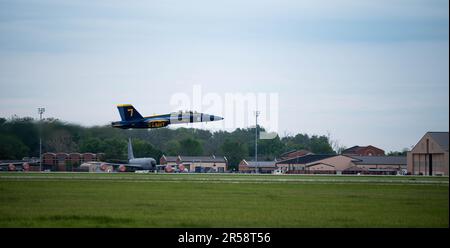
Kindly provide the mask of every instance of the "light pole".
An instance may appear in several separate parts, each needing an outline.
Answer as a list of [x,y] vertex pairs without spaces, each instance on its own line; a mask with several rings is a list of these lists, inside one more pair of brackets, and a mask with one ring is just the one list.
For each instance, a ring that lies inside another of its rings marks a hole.
[[39,145],[39,159],[40,171],[42,171],[42,116],[45,111],[45,108],[38,108],[38,112],[40,116],[39,133],[39,140],[40,138]]
[[258,132],[258,122],[257,122],[259,114],[260,114],[260,111],[256,110],[255,113],[256,120],[255,135],[255,173],[258,173],[258,152],[257,148]]

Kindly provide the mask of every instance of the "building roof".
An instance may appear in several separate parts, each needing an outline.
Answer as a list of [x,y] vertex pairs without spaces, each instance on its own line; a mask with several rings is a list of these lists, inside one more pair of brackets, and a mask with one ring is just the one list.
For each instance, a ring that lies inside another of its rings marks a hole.
[[442,149],[446,151],[449,151],[449,132],[427,132],[427,134],[429,134],[435,142],[437,142]]
[[384,150],[381,149],[377,147],[370,145],[366,146],[354,146],[346,149],[342,151],[342,154],[358,154],[361,150],[369,148],[372,148],[379,151],[384,153]]
[[165,156],[166,161],[169,162],[176,162],[178,158],[179,157],[180,157],[182,162],[226,162],[226,161],[225,157],[217,156],[186,156],[181,155],[177,156]]
[[405,165],[407,164],[407,160],[405,156],[350,156],[355,159],[357,160],[353,162],[356,164],[361,165]]
[[301,150],[292,150],[281,154],[280,157],[285,157],[293,153],[300,153],[304,155],[309,154],[307,153],[312,153],[308,150],[304,149],[299,149]]
[[318,165],[323,165],[332,167],[336,167],[335,166],[330,164],[319,162],[315,162],[317,163],[313,163],[306,166],[306,167],[310,167]]
[[280,161],[275,164],[306,164],[310,163],[324,159],[336,156],[337,155],[323,154],[308,154],[310,155],[306,155],[293,158]]
[[359,146],[354,146],[349,148],[348,148],[342,151],[343,155],[345,153],[356,153],[356,151],[361,147]]
[[245,160],[246,164],[247,162],[246,166],[251,167],[272,167],[276,168],[276,161],[247,161]]

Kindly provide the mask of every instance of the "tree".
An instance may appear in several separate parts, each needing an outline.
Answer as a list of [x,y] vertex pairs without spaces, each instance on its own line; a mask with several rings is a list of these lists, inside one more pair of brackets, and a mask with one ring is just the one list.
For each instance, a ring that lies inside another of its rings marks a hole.
[[93,153],[97,153],[104,152],[103,149],[104,145],[103,145],[101,140],[97,138],[94,138],[90,137],[82,140],[79,146],[79,152],[84,153],[89,152]]
[[29,150],[27,146],[25,146],[21,140],[14,136],[0,134],[0,159],[21,159],[24,157],[28,156]]
[[273,160],[281,154],[284,147],[284,146],[279,137],[278,136],[273,139],[262,139],[258,140],[258,157],[262,159],[257,159],[260,160],[264,160],[268,161],[269,160]]
[[126,160],[127,158],[127,143],[124,139],[114,138],[109,138],[111,139],[106,139],[102,144],[102,150],[105,154],[105,159],[110,160],[114,159],[115,160]]
[[340,144],[339,140],[335,139],[333,139],[330,132],[327,132],[327,136],[326,136],[328,140],[329,145],[330,145],[336,154],[341,154],[346,148],[346,147]]
[[225,131],[218,131],[213,133],[212,133],[211,137],[203,143],[204,154],[211,155],[211,154],[218,155],[223,155],[222,153],[221,146],[229,135],[230,135],[230,133]]
[[7,135],[13,136],[19,139],[29,150],[29,155],[34,156],[39,156],[39,138],[38,127],[35,121],[30,117],[26,117],[20,118],[15,116],[8,120],[1,125],[1,129],[0,133],[3,133]]
[[149,142],[159,149],[163,151],[170,152],[175,152],[178,151],[173,149],[173,148],[178,145],[178,143],[175,139],[175,131],[169,128],[159,128],[155,129],[151,129],[147,131],[145,136],[143,139]]
[[407,148],[403,148],[401,152],[399,151],[390,151],[388,154],[387,152],[387,156],[407,156],[407,152],[410,150]]
[[309,136],[306,134],[298,134],[295,136],[287,136],[282,138],[281,140],[284,144],[284,152],[292,151],[293,150],[297,150],[306,149],[310,150],[310,141]]
[[238,170],[238,166],[241,160],[247,157],[248,153],[248,150],[247,145],[241,142],[228,139],[222,144],[221,148],[224,155],[227,158],[228,162],[228,168]]
[[313,153],[322,154],[334,154],[334,152],[331,146],[327,137],[325,136],[319,136],[313,135],[310,140],[310,147],[309,145],[310,151],[312,151]]
[[284,143],[284,152],[295,150],[305,149],[318,154],[335,154],[335,151],[333,149],[327,136],[320,136],[314,135],[310,137],[306,134],[298,134],[293,137],[291,136],[283,137],[281,141]]
[[73,136],[66,130],[58,130],[53,132],[51,136],[44,142],[45,146],[45,150],[51,152],[74,152],[78,150],[78,146],[77,145],[73,140]]
[[345,146],[338,146],[336,150],[335,149],[337,155],[338,154],[342,154],[343,151],[347,149],[347,147]]
[[195,156],[201,155],[203,153],[203,149],[201,144],[198,140],[190,138],[188,138],[181,140],[179,143],[179,147],[178,151],[180,155]]
[[167,155],[174,156],[179,155],[179,151],[180,147],[179,142],[172,140],[168,142],[167,143],[166,149]]
[[133,148],[133,152],[135,157],[150,157],[155,158],[158,162],[162,154],[162,152],[154,147],[153,145],[146,141],[139,139],[134,139],[132,142]]

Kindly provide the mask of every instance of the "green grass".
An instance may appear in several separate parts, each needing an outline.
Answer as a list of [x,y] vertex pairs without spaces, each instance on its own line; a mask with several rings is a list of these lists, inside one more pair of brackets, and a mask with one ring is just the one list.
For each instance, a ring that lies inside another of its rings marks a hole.
[[384,177],[356,176],[306,176],[294,175],[284,176],[259,175],[151,174],[142,175],[125,173],[105,174],[71,173],[0,173],[0,227],[448,227],[448,177],[411,177],[389,176]]

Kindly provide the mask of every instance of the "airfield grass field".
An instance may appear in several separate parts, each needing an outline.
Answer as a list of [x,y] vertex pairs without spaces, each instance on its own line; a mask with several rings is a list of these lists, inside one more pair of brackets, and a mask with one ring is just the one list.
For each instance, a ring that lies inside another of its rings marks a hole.
[[251,175],[229,174],[145,174],[123,173],[102,174],[76,173],[0,173],[0,227],[448,227],[449,221],[449,177],[375,176],[323,176],[301,175]]

